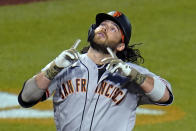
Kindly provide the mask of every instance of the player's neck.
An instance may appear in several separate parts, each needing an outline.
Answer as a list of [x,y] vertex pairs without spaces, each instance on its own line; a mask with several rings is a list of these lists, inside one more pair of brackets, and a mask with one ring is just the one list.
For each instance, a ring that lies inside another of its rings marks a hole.
[[100,61],[104,58],[109,57],[111,56],[108,54],[104,54],[95,50],[94,49],[90,47],[87,53],[87,55],[95,64],[99,65],[103,65],[104,64]]

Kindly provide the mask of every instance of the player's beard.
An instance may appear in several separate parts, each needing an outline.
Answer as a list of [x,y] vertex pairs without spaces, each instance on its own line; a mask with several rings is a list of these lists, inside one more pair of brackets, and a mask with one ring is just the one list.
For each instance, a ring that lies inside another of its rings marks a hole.
[[[95,50],[104,54],[108,54],[107,47],[110,47],[108,45],[102,44],[98,44],[93,41],[91,41],[90,44],[91,47]],[[113,50],[113,49],[112,48],[112,50]]]
[[[107,50],[107,47],[109,47],[114,51],[116,47],[116,46],[113,45],[115,44],[104,43],[100,41],[98,43],[98,40],[92,39],[90,42],[90,46],[95,50],[104,54],[109,54]],[[107,39],[106,33],[105,35],[106,39]]]

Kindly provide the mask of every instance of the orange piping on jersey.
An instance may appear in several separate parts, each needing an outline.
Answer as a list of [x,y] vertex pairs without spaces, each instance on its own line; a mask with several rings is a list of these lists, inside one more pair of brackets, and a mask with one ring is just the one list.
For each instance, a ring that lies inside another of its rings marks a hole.
[[46,97],[48,98],[50,94],[49,95],[49,91],[50,90],[46,89]]

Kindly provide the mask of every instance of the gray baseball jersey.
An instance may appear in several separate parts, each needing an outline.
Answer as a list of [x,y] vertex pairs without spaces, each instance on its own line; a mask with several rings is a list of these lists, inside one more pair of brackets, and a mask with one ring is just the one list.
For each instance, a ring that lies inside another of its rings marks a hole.
[[98,67],[86,54],[82,54],[77,62],[71,66],[62,70],[55,78],[50,85],[46,93],[46,99],[54,93],[53,99],[54,109],[54,117],[56,125],[58,131],[128,131],[132,130],[135,124],[136,112],[136,108],[141,104],[153,104],[166,105],[172,103],[173,97],[171,91],[171,86],[167,81],[152,73],[146,69],[140,66],[131,63],[127,63],[140,72],[140,73],[155,77],[158,77],[166,84],[169,89],[171,97],[170,101],[164,104],[156,103],[152,102],[148,97],[144,95],[143,91],[138,86],[133,83],[131,83],[127,77],[120,76],[117,72],[112,74],[106,70],[102,71],[102,75],[99,74],[102,67]]

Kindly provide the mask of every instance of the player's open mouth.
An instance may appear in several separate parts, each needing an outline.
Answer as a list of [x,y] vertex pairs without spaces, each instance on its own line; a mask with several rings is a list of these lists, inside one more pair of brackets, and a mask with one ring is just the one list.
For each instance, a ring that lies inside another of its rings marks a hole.
[[100,32],[96,34],[98,34],[98,36],[105,38],[105,33],[101,32]]

